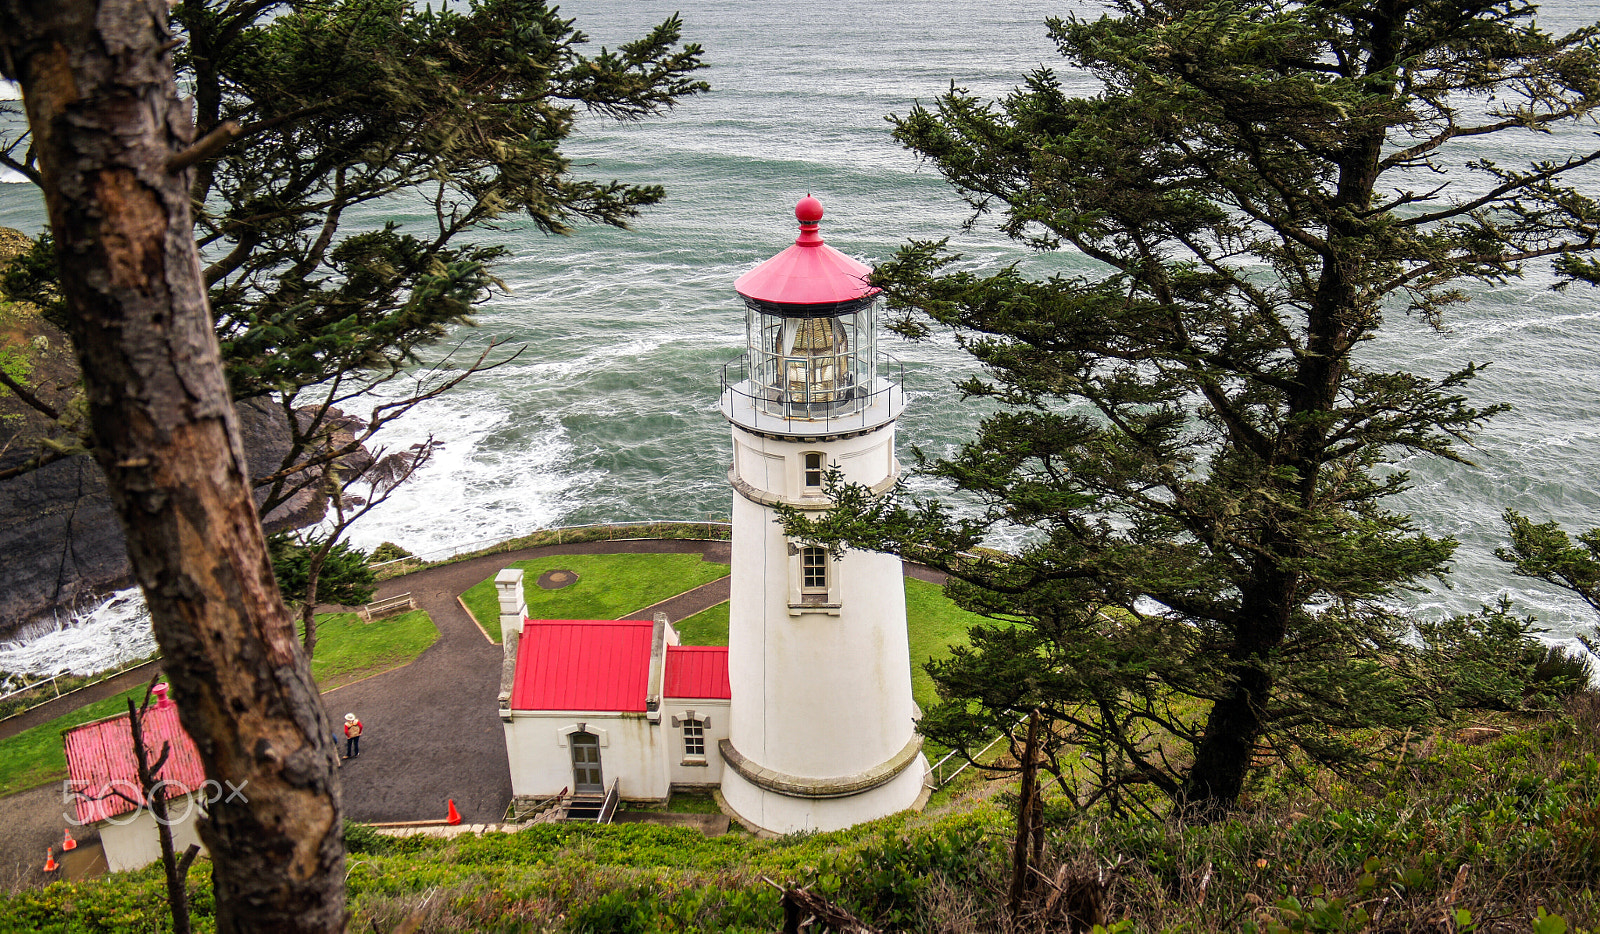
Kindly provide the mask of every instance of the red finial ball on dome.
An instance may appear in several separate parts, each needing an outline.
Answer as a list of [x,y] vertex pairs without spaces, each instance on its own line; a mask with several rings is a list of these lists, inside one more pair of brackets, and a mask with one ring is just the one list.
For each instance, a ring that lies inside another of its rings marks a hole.
[[822,219],[824,212],[822,204],[809,194],[796,203],[795,216],[803,224],[815,224]]

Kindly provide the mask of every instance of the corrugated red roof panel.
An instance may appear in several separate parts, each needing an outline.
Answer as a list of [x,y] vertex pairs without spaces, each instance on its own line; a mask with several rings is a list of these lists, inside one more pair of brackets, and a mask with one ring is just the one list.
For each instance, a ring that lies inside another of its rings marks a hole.
[[[64,734],[65,751],[78,820],[86,824],[133,811],[137,806],[114,792],[136,799],[142,798],[128,715],[124,715],[75,727]],[[197,748],[179,724],[176,705],[169,702],[163,706],[153,705],[143,715],[142,730],[150,762],[158,759],[164,744],[171,742],[171,753],[157,777],[165,781],[163,797],[170,798],[203,788],[206,779]]]
[[653,626],[651,621],[570,621],[530,620],[525,623],[518,648],[511,702],[513,710],[645,711],[646,707]]
[[664,697],[695,699],[729,699],[731,695],[728,671],[728,651],[727,647],[669,646],[666,653]]

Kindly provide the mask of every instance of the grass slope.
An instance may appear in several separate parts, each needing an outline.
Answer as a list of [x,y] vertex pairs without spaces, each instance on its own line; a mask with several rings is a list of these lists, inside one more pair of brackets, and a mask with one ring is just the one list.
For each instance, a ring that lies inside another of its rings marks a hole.
[[905,582],[909,646],[914,698],[920,707],[927,709],[937,702],[937,695],[931,678],[923,668],[929,659],[941,659],[949,656],[952,646],[968,644],[967,633],[971,625],[986,621],[984,617],[960,609],[944,594],[941,586],[909,578]]
[[326,691],[409,663],[440,638],[437,628],[425,610],[414,611],[364,624],[356,613],[325,614],[317,617],[317,643],[311,671],[321,690]]
[[[1311,767],[1298,774],[1274,767],[1238,813],[1210,824],[1185,826],[1158,815],[1078,813],[1050,792],[1043,874],[1074,897],[1051,897],[1055,885],[1041,885],[1028,899],[1023,924],[1004,918],[1011,822],[995,791],[1012,783],[972,778],[963,797],[941,813],[896,815],[843,831],[761,839],[738,835],[707,839],[692,831],[647,825],[537,825],[517,833],[395,840],[358,826],[347,828],[351,929],[389,931],[407,923],[429,931],[771,932],[783,924],[775,884],[806,886],[881,931],[977,932],[1087,929],[1067,912],[1093,905],[1093,920],[1116,934],[1163,931],[1191,934],[1385,931],[1582,934],[1600,921],[1600,698],[1579,698],[1561,718],[1505,720],[1487,742],[1481,732],[1416,737],[1404,761],[1386,762],[1357,782]],[[62,933],[166,931],[160,868],[89,883],[61,883],[0,898],[0,929]],[[188,876],[199,930],[210,930],[216,913],[204,864]]]
[[[703,561],[700,555],[605,554],[553,556],[507,564],[525,571],[524,587],[530,619],[610,620],[619,618],[729,574],[729,566]],[[492,577],[469,589],[460,596],[469,611],[496,643],[501,639],[498,601]],[[576,572],[579,581],[559,590],[544,590],[536,584],[543,572],[560,569]]]
[[681,644],[695,646],[724,646],[728,645],[729,619],[729,602],[724,602],[673,624],[679,634]]

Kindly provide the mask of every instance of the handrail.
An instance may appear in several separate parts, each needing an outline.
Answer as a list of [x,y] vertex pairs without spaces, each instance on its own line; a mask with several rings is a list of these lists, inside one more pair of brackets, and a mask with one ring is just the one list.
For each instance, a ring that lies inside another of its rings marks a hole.
[[[0,701],[6,700],[23,693],[34,690],[42,685],[53,684],[65,672],[58,672],[49,677],[14,690],[0,696]],[[60,693],[59,686],[56,689],[56,696],[59,697]]]
[[[964,771],[973,765],[975,760],[980,757],[1001,740],[1010,736],[1009,730],[1000,733],[974,755],[969,756],[953,773],[946,777],[939,778],[934,775],[944,764],[957,755],[963,753],[963,749],[953,749],[931,766],[925,774],[924,785],[933,790],[938,790],[951,782]],[[1018,721],[1019,726],[1029,719],[1025,716]]]
[[614,778],[606,793],[602,807],[595,820],[597,824],[607,825],[611,823],[619,801],[619,783],[620,779]]
[[797,397],[793,392],[762,384],[755,376],[746,357],[742,356],[721,365],[721,399],[725,415],[749,421],[759,428],[772,421],[792,430],[821,428],[826,432],[874,427],[905,403],[904,364],[888,354],[880,352],[876,378],[873,385],[860,385],[828,390],[819,398],[814,398],[809,387]]

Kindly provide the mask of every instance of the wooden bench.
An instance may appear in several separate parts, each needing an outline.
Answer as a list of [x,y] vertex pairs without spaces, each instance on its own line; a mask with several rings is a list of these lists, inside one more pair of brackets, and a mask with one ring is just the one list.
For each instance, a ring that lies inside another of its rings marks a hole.
[[416,605],[410,592],[365,605],[357,611],[359,617],[365,622],[369,623],[377,619],[398,614],[416,609]]

